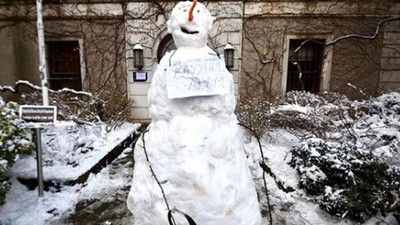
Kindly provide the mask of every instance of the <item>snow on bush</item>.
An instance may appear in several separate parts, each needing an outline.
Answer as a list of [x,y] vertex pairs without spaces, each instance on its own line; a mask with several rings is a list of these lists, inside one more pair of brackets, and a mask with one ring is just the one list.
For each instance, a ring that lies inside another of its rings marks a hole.
[[[331,102],[304,100],[300,98],[308,106],[314,107],[303,115],[307,123],[316,123],[303,128],[319,129],[324,125],[324,135],[319,135],[314,131],[310,131],[315,136],[323,139],[308,138],[298,147],[291,149],[292,158],[290,165],[298,170],[300,177],[299,186],[307,191],[320,206],[324,210],[338,217],[346,217],[358,221],[363,221],[379,213],[385,214],[391,212],[398,214],[400,210],[395,200],[400,194],[399,144],[400,140],[400,92],[390,92],[375,98],[360,102],[356,101],[336,101]],[[321,122],[316,119],[317,111]]]
[[[79,124],[83,124],[104,123],[108,125],[109,130],[118,126],[130,119],[130,110],[134,102],[128,98],[127,94],[123,92],[123,90],[107,87],[103,87],[94,93],[83,91],[76,91],[72,89],[66,88],[57,91],[49,89],[49,101],[50,105],[57,106],[57,116],[58,120],[73,121]],[[33,105],[42,105],[41,88],[26,81],[17,81],[17,85],[23,85],[32,88],[33,92],[21,94],[19,102],[22,104]]]
[[333,215],[340,217],[347,217],[357,221],[363,221],[378,213],[386,213],[394,211],[398,213],[400,210],[392,209],[393,197],[400,194],[400,169],[378,160],[369,150],[357,147],[347,143],[342,144],[325,142],[324,140],[312,138],[308,140],[298,147],[294,147],[291,151],[292,159],[289,164],[299,172],[300,176],[299,187],[303,188],[310,194],[314,196],[314,200],[319,204],[321,208]]
[[0,205],[4,204],[5,195],[8,190],[10,185],[8,181],[2,179],[3,174],[11,167],[18,158],[20,154],[29,153],[33,148],[33,144],[26,136],[25,130],[20,127],[20,121],[17,116],[18,104],[11,102],[5,103],[0,96]]
[[378,156],[395,165],[400,166],[400,96],[400,92],[391,92],[382,95],[375,99],[360,103],[356,102],[352,103],[363,110],[359,110],[360,117],[354,124],[354,129],[358,135],[360,142],[367,144],[373,151],[374,155]]
[[260,98],[246,99],[239,103],[236,111],[240,122],[245,125],[251,128],[259,134],[266,134],[269,129],[274,128],[284,128],[292,131],[301,138],[311,136],[322,138],[327,138],[338,139],[342,138],[341,129],[347,129],[352,123],[355,109],[351,102],[346,96],[336,93],[326,92],[318,95],[307,92],[292,91],[278,97],[271,103]]
[[340,139],[344,137],[340,134],[342,129],[347,129],[353,119],[354,110],[350,100],[345,96],[337,93],[325,92],[318,95],[307,92],[292,91],[285,93],[282,97],[278,98],[272,113],[273,120],[277,126],[281,126],[298,131],[302,131],[299,133],[305,133],[304,137],[310,135],[325,139]]

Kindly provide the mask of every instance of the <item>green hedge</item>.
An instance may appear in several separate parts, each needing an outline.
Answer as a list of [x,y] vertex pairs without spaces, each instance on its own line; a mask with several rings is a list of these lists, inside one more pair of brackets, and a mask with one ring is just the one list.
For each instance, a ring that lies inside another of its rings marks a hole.
[[0,205],[4,204],[5,200],[5,196],[10,186],[10,182],[3,178],[3,175],[15,162],[18,159],[19,155],[31,152],[35,145],[27,137],[25,131],[21,126],[21,122],[18,118],[18,105],[12,102],[6,103],[0,97]]
[[330,143],[320,139],[312,138],[305,142],[300,147],[294,147],[291,151],[292,158],[289,165],[296,168],[300,175],[300,179],[299,186],[307,191],[320,206],[324,210],[331,214],[341,218],[348,218],[362,222],[376,214],[381,213],[384,215],[389,212],[400,213],[399,209],[391,208],[391,204],[393,204],[394,195],[400,196],[400,169],[385,162],[380,160],[369,151],[360,147],[352,145],[348,143]]

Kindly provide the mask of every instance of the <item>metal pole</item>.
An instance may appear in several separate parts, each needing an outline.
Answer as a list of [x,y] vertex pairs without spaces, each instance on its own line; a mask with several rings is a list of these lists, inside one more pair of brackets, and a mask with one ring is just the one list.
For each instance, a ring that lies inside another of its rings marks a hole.
[[49,103],[48,91],[47,70],[45,52],[44,30],[42,11],[42,0],[38,0],[36,1],[37,11],[37,25],[38,37],[39,59],[39,70],[41,81],[42,91],[43,105],[48,107]]
[[[42,0],[36,0],[37,12],[37,24],[38,38],[39,60],[39,71],[41,80],[42,92],[43,106],[49,106],[48,85],[48,78],[47,73],[46,56],[44,34],[43,16],[42,9]],[[37,140],[37,171],[38,187],[39,197],[43,197],[43,191],[44,187],[43,182],[43,176],[42,157],[41,134],[41,128],[36,128]]]
[[37,169],[38,187],[39,197],[43,197],[43,191],[44,187],[43,182],[42,155],[41,134],[41,128],[36,128],[36,138],[37,150],[36,148],[37,154]]

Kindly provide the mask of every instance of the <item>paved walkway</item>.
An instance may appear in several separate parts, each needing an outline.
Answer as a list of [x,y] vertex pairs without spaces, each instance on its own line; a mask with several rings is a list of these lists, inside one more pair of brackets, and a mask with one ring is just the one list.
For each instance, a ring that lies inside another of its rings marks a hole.
[[128,209],[126,205],[126,199],[129,192],[133,169],[133,155],[131,150],[130,152],[115,160],[110,166],[111,167],[108,171],[111,178],[118,173],[124,173],[123,176],[126,180],[126,186],[113,193],[106,193],[102,196],[96,196],[92,199],[87,199],[80,202],[76,205],[75,212],[67,217],[60,220],[59,224],[68,225],[129,225],[133,224],[131,212]]

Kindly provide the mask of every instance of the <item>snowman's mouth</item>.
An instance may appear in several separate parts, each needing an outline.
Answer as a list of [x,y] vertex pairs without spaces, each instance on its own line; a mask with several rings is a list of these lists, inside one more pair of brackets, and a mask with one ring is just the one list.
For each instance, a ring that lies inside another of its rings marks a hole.
[[183,27],[181,27],[181,31],[184,33],[189,34],[196,34],[200,32],[196,31],[190,31]]

